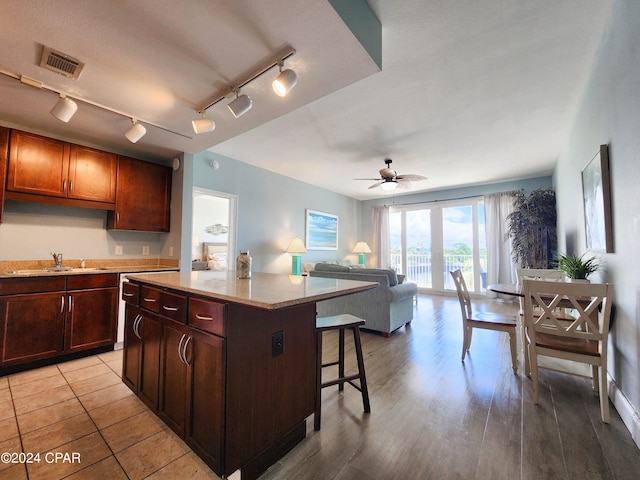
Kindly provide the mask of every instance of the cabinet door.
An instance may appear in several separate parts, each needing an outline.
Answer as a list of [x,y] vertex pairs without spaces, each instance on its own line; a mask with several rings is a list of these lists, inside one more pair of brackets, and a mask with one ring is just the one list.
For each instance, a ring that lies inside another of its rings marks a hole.
[[20,131],[12,130],[10,137],[9,162],[7,178],[7,190],[9,191],[58,197],[66,197],[68,167],[70,147],[69,143]]
[[185,439],[194,451],[217,473],[221,474],[222,464],[221,460],[222,452],[224,424],[223,415],[225,408],[225,340],[214,335],[190,329],[190,340],[185,349],[185,356],[188,363],[188,404],[186,434]]
[[116,202],[116,212],[109,212],[107,225],[109,229],[167,232],[169,230],[171,179],[171,168],[160,165],[120,156],[118,160]]
[[70,150],[68,197],[83,200],[111,203],[115,203],[116,183],[117,155],[110,153],[76,145],[71,145]]
[[4,127],[0,127],[0,224],[2,221],[2,217],[4,201],[5,184],[5,180],[7,165],[8,151],[9,129]]
[[141,319],[138,330],[142,337],[142,345],[139,389],[138,394],[141,399],[154,413],[158,413],[159,376],[160,378],[160,361],[161,341],[162,335],[160,319],[154,314],[140,310]]
[[28,362],[58,355],[63,352],[64,342],[64,323],[66,303],[66,295],[62,292],[16,295],[0,297],[0,347],[1,353],[0,364],[7,365]]
[[140,309],[136,306],[130,304],[126,304],[125,309],[125,319],[124,336],[123,359],[122,380],[134,393],[138,394],[141,370],[142,337],[140,331],[140,325],[142,318]]
[[116,330],[118,288],[99,288],[96,289],[69,291],[67,301],[67,318],[65,350],[71,352],[107,345],[115,343]]
[[184,439],[187,401],[187,367],[182,356],[188,336],[188,327],[167,319],[162,319],[161,385],[160,390],[159,416],[179,435]]

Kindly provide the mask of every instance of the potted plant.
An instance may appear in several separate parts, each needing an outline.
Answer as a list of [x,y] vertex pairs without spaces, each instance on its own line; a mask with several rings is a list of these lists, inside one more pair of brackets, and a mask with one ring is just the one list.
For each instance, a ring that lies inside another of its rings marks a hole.
[[591,274],[600,269],[602,265],[598,257],[592,257],[584,260],[584,254],[579,257],[573,254],[562,254],[554,263],[559,269],[563,271],[568,278],[572,281],[588,281],[587,277]]
[[527,197],[522,191],[513,192],[513,204],[514,210],[506,217],[508,232],[511,242],[514,262],[524,268],[551,268],[552,262],[556,249],[556,204],[555,191],[551,188],[533,190]]

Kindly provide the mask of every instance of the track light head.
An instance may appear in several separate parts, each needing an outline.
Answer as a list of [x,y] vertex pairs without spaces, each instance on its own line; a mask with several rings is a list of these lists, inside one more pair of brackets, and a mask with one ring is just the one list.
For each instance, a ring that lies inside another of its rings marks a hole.
[[192,121],[192,125],[193,129],[196,134],[210,132],[214,130],[216,125],[214,120],[209,118],[205,117],[205,110],[201,110],[201,118],[195,119]]
[[58,102],[54,106],[50,112],[53,116],[66,123],[70,121],[70,120],[78,109],[76,102],[62,94],[61,93]]
[[252,102],[251,98],[246,95],[239,95],[239,90],[236,90],[236,99],[235,99],[227,105],[229,109],[236,119],[244,114],[252,108]]
[[137,123],[136,119],[131,118],[133,125],[125,132],[125,136],[130,142],[135,143],[141,139],[146,133],[146,129],[143,124]]
[[297,75],[293,70],[289,69],[282,70],[283,62],[279,62],[278,64],[280,68],[280,73],[272,83],[272,87],[274,91],[278,96],[283,97],[287,95],[289,91],[295,87],[297,83]]

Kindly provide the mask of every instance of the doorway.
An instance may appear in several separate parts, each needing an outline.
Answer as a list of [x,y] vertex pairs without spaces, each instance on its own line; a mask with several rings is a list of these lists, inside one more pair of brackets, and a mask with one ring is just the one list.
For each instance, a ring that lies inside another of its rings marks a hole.
[[211,270],[221,270],[234,269],[233,259],[235,259],[236,241],[237,196],[200,187],[193,187],[193,202],[191,256],[192,261],[198,261],[207,262],[207,268]]

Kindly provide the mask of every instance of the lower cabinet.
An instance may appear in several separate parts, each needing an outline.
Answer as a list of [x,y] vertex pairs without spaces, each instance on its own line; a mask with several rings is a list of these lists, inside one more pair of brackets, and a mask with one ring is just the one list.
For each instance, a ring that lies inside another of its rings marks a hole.
[[0,298],[0,310],[4,315],[2,327],[0,331],[2,357],[0,361],[2,365],[12,365],[34,361],[57,356],[62,354],[64,350],[65,300],[65,292],[50,292],[7,296]]
[[118,288],[114,287],[83,290],[75,290],[67,292],[67,303],[68,307],[65,339],[66,343],[65,350],[71,352],[112,344],[116,342],[116,331],[117,325],[113,320],[117,315]]
[[222,467],[223,423],[225,383],[225,342],[223,338],[196,330],[188,326],[163,318],[160,408],[159,415],[175,432],[179,434],[200,457],[215,471],[220,471]]
[[127,304],[125,308],[125,335],[123,357],[123,381],[154,413],[158,413],[159,368],[161,333],[160,322],[158,317],[143,310],[136,306]]

